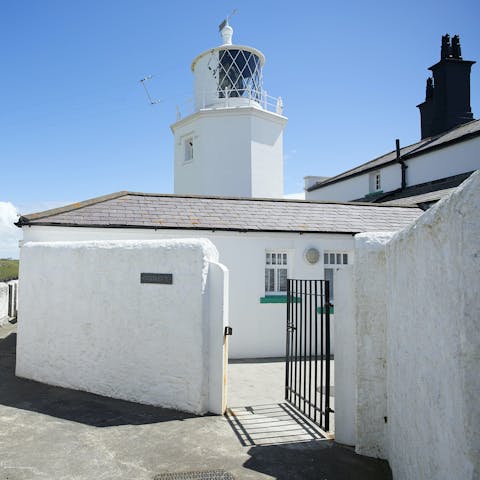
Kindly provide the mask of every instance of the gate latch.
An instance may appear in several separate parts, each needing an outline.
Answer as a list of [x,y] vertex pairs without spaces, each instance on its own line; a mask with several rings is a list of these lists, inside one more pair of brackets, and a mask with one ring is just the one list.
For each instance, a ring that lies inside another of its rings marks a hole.
[[231,336],[233,331],[232,328],[233,327],[228,326],[226,328],[225,326],[224,335],[227,336]]

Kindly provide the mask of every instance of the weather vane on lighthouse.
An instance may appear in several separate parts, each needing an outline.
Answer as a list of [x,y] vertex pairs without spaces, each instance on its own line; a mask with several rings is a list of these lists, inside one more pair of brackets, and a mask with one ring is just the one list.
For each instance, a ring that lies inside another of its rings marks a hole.
[[231,18],[238,13],[238,9],[234,9],[231,14],[226,16],[226,17],[221,23],[219,26],[219,32],[221,32],[225,26],[229,25],[229,19]]

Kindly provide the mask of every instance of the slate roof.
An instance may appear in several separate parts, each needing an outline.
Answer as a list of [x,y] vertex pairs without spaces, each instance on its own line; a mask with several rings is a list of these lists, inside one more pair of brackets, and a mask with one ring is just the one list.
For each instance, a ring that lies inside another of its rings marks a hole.
[[464,173],[420,184],[409,186],[404,189],[399,189],[388,192],[370,195],[353,201],[357,202],[366,202],[401,205],[417,205],[437,201],[450,193],[471,175],[473,171]]
[[128,192],[120,192],[60,208],[19,217],[18,226],[33,225],[86,227],[171,229],[274,232],[356,233],[368,231],[393,231],[401,229],[417,218],[422,213],[421,209],[414,207],[399,207],[370,204],[341,203],[292,200],[258,199],[227,197],[216,197],[185,195],[151,194]]
[[[426,138],[416,143],[404,147],[400,149],[400,156],[405,160],[419,156],[430,151],[447,147],[452,144],[472,138],[480,135],[480,120],[474,120],[465,124],[459,126],[449,131],[433,137]],[[351,177],[366,173],[388,165],[396,163],[396,152],[395,150],[388,153],[347,171],[323,181],[316,183],[307,189],[307,191],[313,191],[328,185],[333,184]]]
[[440,200],[448,195],[456,189],[454,188],[448,188],[450,189],[445,189],[417,195],[414,196],[401,198],[384,202],[382,204],[389,205],[406,205],[404,206],[413,205],[417,205],[424,210],[423,206],[429,207],[432,204]]

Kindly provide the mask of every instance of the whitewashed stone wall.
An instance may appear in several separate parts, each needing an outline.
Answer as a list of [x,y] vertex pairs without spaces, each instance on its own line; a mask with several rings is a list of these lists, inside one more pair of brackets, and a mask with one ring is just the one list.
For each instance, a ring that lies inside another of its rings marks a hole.
[[[476,173],[450,196],[428,211],[410,227],[396,234],[390,240],[386,234],[361,234],[356,237],[353,288],[354,305],[349,310],[354,312],[356,323],[356,451],[360,453],[389,459],[394,479],[404,480],[461,478],[474,480],[480,477],[480,374],[480,298],[478,294],[480,281],[480,171]],[[337,344],[337,360],[342,351],[341,345]],[[342,322],[341,311],[337,311],[337,322]]]
[[[20,294],[16,375],[50,384],[87,391],[111,397],[198,413],[222,413],[225,402],[223,393],[225,348],[223,335],[228,307],[226,270],[217,264],[218,252],[209,240],[176,240],[27,243],[22,247],[20,264],[22,283]],[[173,285],[139,283],[141,273],[172,273]]]
[[[211,240],[218,250],[220,262],[228,268],[230,281],[230,311],[229,322],[233,329],[233,334],[229,341],[229,353],[231,358],[277,357],[285,355],[285,333],[286,305],[282,303],[261,303],[260,299],[265,296],[265,251],[283,251],[289,254],[289,277],[301,279],[324,279],[323,252],[345,252],[349,254],[349,262],[353,261],[354,238],[350,235],[334,234],[305,234],[276,232],[212,232],[204,231],[201,235]],[[32,226],[23,228],[25,242],[34,242],[114,240],[154,240],[172,238],[198,238],[199,232],[194,230],[140,229]],[[321,252],[320,261],[312,266],[305,260],[304,251],[313,247]]]
[[339,339],[339,349],[335,357],[334,381],[335,389],[335,438],[338,443],[350,445],[355,445],[356,441],[355,413],[356,407],[356,380],[357,376],[356,359],[356,340],[355,307],[355,299],[353,293],[353,264],[337,269],[334,276],[334,293],[339,300],[335,305],[335,314],[333,324],[334,337]]
[[0,325],[4,324],[4,323],[8,322],[9,300],[9,291],[7,283],[3,282],[0,282]]
[[385,244],[392,237],[391,233],[378,233],[374,234],[360,234],[355,237],[354,294],[356,301],[355,317],[356,321],[357,354],[356,361],[357,374],[356,391],[357,412],[356,425],[358,452],[370,456],[385,458],[386,454],[385,444],[387,408],[386,359],[387,348],[386,335],[386,317],[387,307],[384,293],[386,281],[385,270]]
[[387,261],[388,347],[387,363],[388,413],[388,456],[395,478],[400,479],[476,479],[480,478],[480,246],[480,171],[446,200],[424,214],[414,226],[396,235],[386,248]]

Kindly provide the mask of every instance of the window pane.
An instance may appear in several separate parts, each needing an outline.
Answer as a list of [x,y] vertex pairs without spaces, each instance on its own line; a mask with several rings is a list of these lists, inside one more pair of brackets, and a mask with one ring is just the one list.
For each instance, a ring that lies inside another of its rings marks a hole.
[[328,253],[324,253],[324,264],[328,264],[329,262],[329,257]]
[[271,255],[270,253],[266,253],[266,264],[269,265],[271,264]]
[[341,255],[342,254],[338,253],[336,255],[336,264],[340,264],[342,263],[341,259]]
[[325,270],[324,268],[324,280],[328,281],[329,283],[330,301],[333,301],[333,286],[334,270],[330,268],[326,268]]
[[278,269],[277,272],[277,290],[280,292],[286,292],[287,290],[287,269]]
[[275,265],[277,264],[277,255],[274,253],[272,253],[272,264]]
[[275,291],[274,290],[274,280],[275,270],[271,268],[266,268],[265,271],[265,289],[266,293]]
[[328,263],[332,264],[335,264],[335,255],[334,253],[330,253],[330,262]]
[[283,264],[286,265],[287,265],[287,255],[285,252],[283,255]]
[[348,254],[343,254],[343,264],[348,264]]

